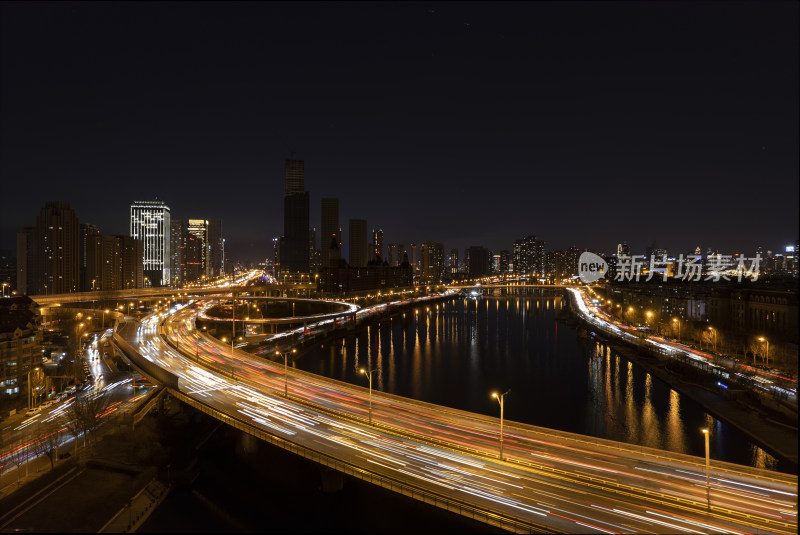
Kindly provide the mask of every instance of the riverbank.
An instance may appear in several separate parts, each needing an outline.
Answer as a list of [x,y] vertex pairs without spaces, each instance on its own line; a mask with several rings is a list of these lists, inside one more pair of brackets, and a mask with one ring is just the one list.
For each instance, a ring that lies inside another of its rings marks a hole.
[[[776,412],[764,406],[746,392],[739,390],[727,390],[720,387],[709,378],[705,380],[693,370],[687,370],[677,362],[672,363],[656,353],[633,347],[623,341],[614,339],[604,334],[597,334],[597,338],[604,340],[616,351],[625,358],[659,379],[681,394],[686,396],[699,404],[713,416],[736,428],[773,456],[787,461],[791,466],[790,473],[797,474],[798,462],[798,418],[788,419],[786,414]],[[571,318],[589,330],[594,328],[573,312]]]

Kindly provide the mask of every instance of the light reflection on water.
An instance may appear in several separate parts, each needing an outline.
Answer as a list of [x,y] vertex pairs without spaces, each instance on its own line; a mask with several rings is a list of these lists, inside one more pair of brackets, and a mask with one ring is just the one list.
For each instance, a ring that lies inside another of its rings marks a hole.
[[512,389],[505,401],[505,417],[510,420],[704,457],[704,441],[700,428],[708,426],[711,430],[711,456],[719,460],[778,470],[791,470],[752,442],[747,435],[707,414],[702,407],[618,354],[611,347],[584,336],[579,337],[575,327],[555,320],[563,305],[559,297],[521,297],[469,299],[464,298],[417,309],[370,326],[343,341],[328,344],[298,359],[297,367],[332,378],[366,386],[366,378],[358,373],[358,368],[376,369],[372,385],[376,390],[498,417],[497,403],[490,397],[491,391]]

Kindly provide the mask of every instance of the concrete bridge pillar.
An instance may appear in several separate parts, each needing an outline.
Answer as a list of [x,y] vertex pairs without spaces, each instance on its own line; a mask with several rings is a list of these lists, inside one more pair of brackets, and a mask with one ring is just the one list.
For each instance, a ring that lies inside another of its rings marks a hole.
[[343,478],[342,473],[328,467],[321,466],[319,467],[321,479],[321,490],[325,493],[333,493],[341,491],[343,487]]

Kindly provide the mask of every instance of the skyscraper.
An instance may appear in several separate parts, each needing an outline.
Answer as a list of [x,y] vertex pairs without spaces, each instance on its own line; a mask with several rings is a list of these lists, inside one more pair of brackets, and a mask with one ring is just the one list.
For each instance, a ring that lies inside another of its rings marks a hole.
[[284,235],[281,242],[281,271],[285,273],[309,273],[309,196],[308,192],[288,194],[284,199]]
[[382,261],[386,260],[384,256],[383,247],[383,231],[380,229],[377,230],[373,229],[372,234],[372,238],[373,250],[370,256],[376,257],[380,257],[381,262]]
[[75,213],[66,202],[47,202],[37,218],[36,229],[36,279],[33,291],[38,294],[48,294],[79,292],[79,223]]
[[366,220],[358,219],[350,219],[349,224],[349,265],[352,267],[366,267],[368,260],[367,235],[367,224]]
[[285,164],[285,196],[296,193],[302,193],[305,191],[304,186],[304,160],[286,159]]
[[145,286],[169,286],[171,279],[171,247],[171,223],[170,208],[162,201],[134,201],[130,209],[130,236],[143,241],[143,275],[145,279]]
[[184,232],[184,220],[171,220],[170,244],[171,266],[171,286],[180,288],[184,285],[185,281],[183,268],[184,260],[183,254],[185,245]]
[[209,224],[208,220],[200,219],[188,219],[187,233],[197,238],[199,245],[200,279],[208,279],[211,275],[208,233],[209,235]]
[[468,272],[471,277],[478,277],[488,275],[490,272],[490,253],[487,248],[480,246],[472,246],[467,249],[467,254],[469,258],[468,265]]
[[224,250],[221,223],[221,219],[210,219],[208,222],[208,244],[207,242],[209,257],[209,277],[217,277],[221,275],[224,269],[223,264]]
[[339,200],[336,198],[323,198],[321,201],[321,224],[320,247],[322,258],[322,266],[326,268],[329,266],[329,258],[331,237],[335,236],[337,244],[341,244],[341,238],[339,230]]

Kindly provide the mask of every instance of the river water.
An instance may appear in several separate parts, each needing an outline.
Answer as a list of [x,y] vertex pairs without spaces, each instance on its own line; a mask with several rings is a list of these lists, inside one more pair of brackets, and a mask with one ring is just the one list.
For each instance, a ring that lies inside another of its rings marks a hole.
[[610,345],[579,335],[576,328],[555,318],[565,305],[560,297],[533,294],[525,296],[462,298],[414,309],[372,325],[346,339],[325,345],[297,359],[297,368],[366,387],[367,379],[357,371],[362,367],[377,369],[373,382],[373,389],[473,412],[499,416],[499,405],[490,393],[510,391],[504,402],[505,419],[544,427],[704,457],[703,427],[711,428],[711,457],[718,460],[781,471],[792,471],[790,464],[775,458],[756,445],[747,435],[708,414],[703,407],[621,356]]

